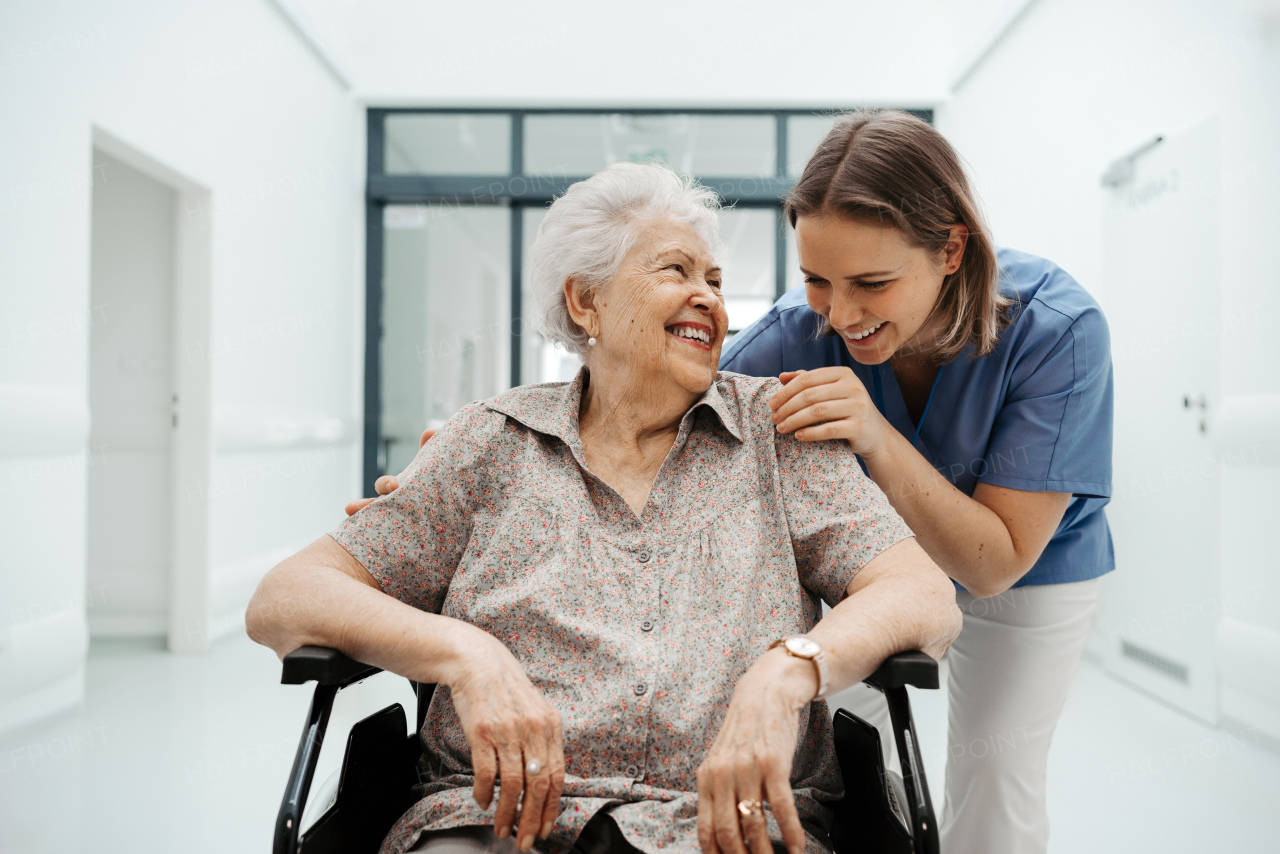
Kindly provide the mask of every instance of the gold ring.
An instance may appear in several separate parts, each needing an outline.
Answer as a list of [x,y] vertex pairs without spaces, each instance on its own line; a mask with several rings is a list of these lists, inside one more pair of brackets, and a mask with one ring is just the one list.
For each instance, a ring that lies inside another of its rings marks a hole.
[[737,804],[738,810],[742,816],[747,817],[754,815],[763,808],[762,802],[758,800],[744,799]]

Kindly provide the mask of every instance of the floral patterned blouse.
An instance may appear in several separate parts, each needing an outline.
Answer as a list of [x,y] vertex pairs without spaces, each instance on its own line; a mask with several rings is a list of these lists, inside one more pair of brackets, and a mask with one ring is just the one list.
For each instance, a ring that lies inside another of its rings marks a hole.
[[[331,533],[369,571],[387,594],[420,609],[467,621],[499,638],[522,664],[530,680],[563,717],[566,778],[558,822],[538,850],[564,854],[594,813],[606,807],[628,840],[643,852],[698,852],[696,771],[717,735],[738,679],[775,639],[805,632],[821,617],[819,598],[837,604],[857,571],[882,551],[912,534],[842,441],[804,443],[774,430],[767,402],[780,382],[724,372],[686,414],[640,516],[587,466],[577,428],[585,368],[573,382],[521,387],[464,408],[420,451],[393,494],[379,499]],[[382,842],[382,854],[405,852],[424,831],[493,823],[493,812],[474,803],[469,749],[447,687],[436,690],[421,733],[424,749],[417,800]],[[830,807],[843,793],[826,702],[819,701],[802,711],[791,779],[810,854],[829,849]],[[770,814],[770,835],[782,839]]]

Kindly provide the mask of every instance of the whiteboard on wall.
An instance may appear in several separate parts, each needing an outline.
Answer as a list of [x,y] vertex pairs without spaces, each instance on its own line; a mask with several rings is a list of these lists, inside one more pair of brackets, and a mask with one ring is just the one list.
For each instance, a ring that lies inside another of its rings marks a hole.
[[1219,481],[1213,434],[1219,383],[1220,205],[1220,132],[1216,118],[1168,139],[1137,157],[1131,177],[1108,192],[1104,225],[1106,297],[1102,302],[1110,325],[1115,378],[1114,496],[1107,510],[1115,542],[1117,569],[1105,581],[1098,622],[1106,641],[1104,662],[1114,675],[1205,721],[1217,723],[1219,703],[1214,650],[1218,609]]

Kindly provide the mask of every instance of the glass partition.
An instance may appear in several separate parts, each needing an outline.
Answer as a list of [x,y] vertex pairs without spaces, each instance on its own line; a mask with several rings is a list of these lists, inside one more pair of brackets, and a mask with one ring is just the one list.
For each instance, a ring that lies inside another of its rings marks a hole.
[[768,310],[775,298],[775,239],[776,215],[772,208],[749,208],[745,209],[725,209],[720,212],[721,236],[726,248],[725,256],[720,260],[723,272],[722,292],[725,298],[730,333],[735,333],[748,326]]
[[525,171],[532,174],[590,175],[617,161],[645,162],[656,158],[687,174],[719,176],[770,176],[776,172],[776,121],[770,115],[701,115],[681,113],[631,114],[613,113],[609,114],[541,114],[525,116],[524,141]]
[[427,205],[388,205],[384,210],[383,334],[381,341],[381,449],[385,473],[401,472],[417,452],[419,436],[425,427],[439,427],[466,403],[494,396],[510,387],[509,356],[512,323],[510,315],[510,216],[506,207]]
[[391,113],[385,119],[384,174],[417,175],[508,175],[511,168],[511,117],[506,114],[445,114]]
[[818,145],[830,130],[836,121],[836,115],[799,115],[789,117],[787,124],[788,143],[787,148],[787,176],[793,179],[799,178],[803,171],[804,167]]

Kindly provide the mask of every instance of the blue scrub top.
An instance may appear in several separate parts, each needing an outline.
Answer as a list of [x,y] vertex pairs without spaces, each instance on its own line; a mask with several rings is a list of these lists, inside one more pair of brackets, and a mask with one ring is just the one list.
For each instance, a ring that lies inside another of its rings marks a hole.
[[[1064,518],[1038,561],[1014,587],[1072,582],[1095,578],[1115,568],[1113,546],[1103,507],[1111,495],[1113,390],[1108,327],[1099,305],[1072,277],[1046,259],[1003,248],[998,253],[1002,291],[1016,300],[1013,319],[990,354],[976,358],[971,347],[942,369],[913,446],[963,493],[972,496],[978,481],[1019,490],[1073,493]],[[722,355],[720,369],[757,376],[777,376],[780,372],[834,366],[851,367],[890,424],[909,439],[917,434],[889,363],[865,367],[854,360],[840,337],[821,337],[822,318],[809,308],[803,287],[784,295],[767,314],[735,336]]]

